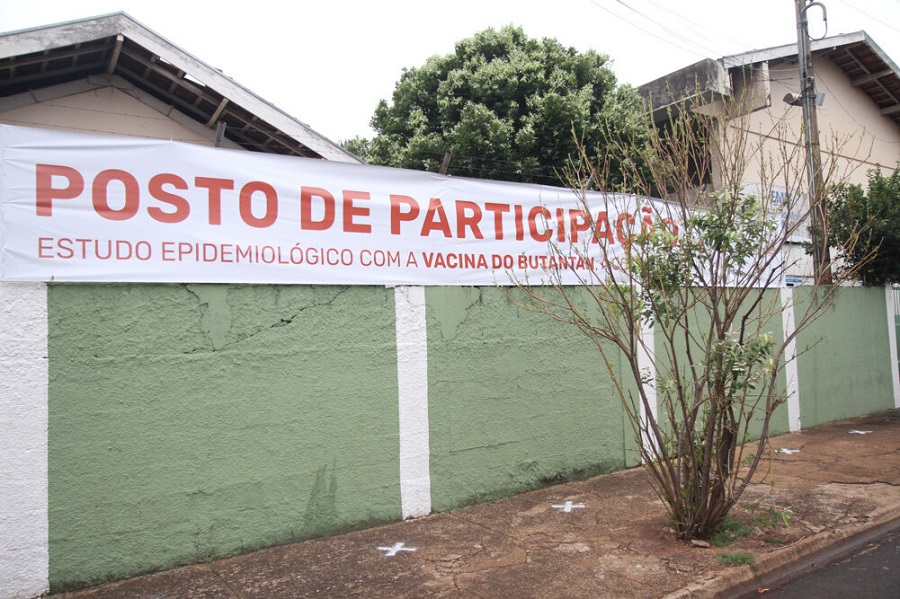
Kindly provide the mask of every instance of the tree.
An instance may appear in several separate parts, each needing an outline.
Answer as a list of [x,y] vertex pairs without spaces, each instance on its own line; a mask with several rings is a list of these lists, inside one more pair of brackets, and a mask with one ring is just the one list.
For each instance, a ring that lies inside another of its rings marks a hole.
[[[879,168],[868,173],[868,193],[864,192],[861,185],[848,185],[839,187],[829,201],[830,236],[836,246],[844,268],[856,269],[864,286],[880,286],[900,282],[900,167],[889,176],[884,176]],[[851,247],[850,252],[839,249]],[[848,243],[859,238],[857,244]]]
[[[590,221],[591,238],[568,244],[551,242],[548,249],[562,258],[537,281],[518,280],[509,294],[517,304],[576,327],[593,341],[619,394],[654,489],[665,504],[675,532],[684,540],[711,536],[740,498],[765,455],[772,415],[786,401],[779,378],[793,340],[826,308],[851,270],[835,277],[835,285],[817,288],[812,300],[796,311],[794,330],[780,334],[784,296],[775,289],[787,268],[784,247],[808,214],[792,199],[801,197],[796,186],[803,178],[803,162],[797,145],[782,144],[774,150],[765,139],[750,138],[739,101],[694,109],[687,104],[674,112],[665,126],[650,126],[641,169],[637,162],[623,163],[631,196],[588,191],[584,181],[608,181],[608,164],[583,154],[567,168],[567,178]],[[744,183],[750,157],[759,157],[761,190],[747,194]],[[640,231],[613,244],[609,222],[636,222]],[[787,186],[785,206],[771,204],[770,186]],[[569,268],[571,255],[597,263],[596,270]],[[719,184],[698,187],[698,173],[718,172]],[[783,222],[782,210],[801,216],[797,221]]]
[[452,154],[449,174],[522,182],[559,183],[556,171],[577,153],[573,131],[592,149],[604,142],[603,132],[613,130],[639,142],[637,128],[641,125],[639,97],[631,87],[616,87],[616,78],[608,66],[609,58],[593,51],[580,53],[551,39],[530,40],[520,28],[508,26],[500,30],[488,29],[457,43],[453,54],[429,58],[423,66],[405,70],[394,90],[391,103],[380,101],[371,123],[377,134],[371,141],[354,140],[353,149],[370,162],[383,165],[437,172],[447,151]]
[[344,148],[358,157],[364,160],[369,154],[369,147],[370,141],[367,139],[360,136],[356,136],[352,138],[341,142],[341,144]]

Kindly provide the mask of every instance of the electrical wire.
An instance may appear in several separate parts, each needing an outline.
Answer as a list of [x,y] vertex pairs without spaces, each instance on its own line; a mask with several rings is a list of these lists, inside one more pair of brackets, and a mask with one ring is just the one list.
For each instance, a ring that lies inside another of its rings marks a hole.
[[686,37],[674,30],[643,13],[627,3],[623,0],[615,0],[616,2],[645,20],[651,23],[663,31],[687,44],[692,45],[704,50],[707,54],[714,54],[718,51],[712,46],[708,46],[698,43],[696,38],[692,39]]
[[677,48],[691,54],[702,58],[706,57],[706,53],[699,52],[695,49],[687,47],[664,38],[625,18],[599,3],[597,0],[590,0],[591,4],[640,31],[664,43]]
[[836,0],[841,4],[872,20],[874,22],[881,26],[886,27],[896,32],[900,33],[900,29],[891,25],[890,23],[881,18],[872,15],[864,11],[858,7],[843,0]]
[[736,41],[742,46],[748,49],[752,49],[753,45],[733,36],[733,34],[726,37],[719,34],[689,19],[677,12],[668,8],[664,4],[660,4],[652,0],[644,0],[649,4],[656,9],[667,13],[679,19],[686,24],[688,28],[697,36],[706,37],[714,36],[728,42],[732,42]]
[[[702,58],[720,57],[718,50],[712,46],[698,44],[695,40],[687,38],[649,16],[643,12],[631,6],[623,0],[612,0],[678,39],[683,40],[694,47],[694,50],[683,45],[656,35],[601,5],[595,0],[590,0],[592,4],[630,25],[668,44]],[[698,37],[707,37],[708,35],[705,31],[701,32],[697,27],[703,28],[674,11],[658,5],[651,0],[645,0],[656,9],[662,8],[665,12],[677,17],[688,24]],[[756,72],[761,72],[762,68],[751,65],[745,65],[747,69]],[[729,41],[736,41],[745,47],[752,48],[752,46],[730,37]],[[784,72],[789,72],[794,69],[788,68]],[[697,48],[703,51],[698,53]]]

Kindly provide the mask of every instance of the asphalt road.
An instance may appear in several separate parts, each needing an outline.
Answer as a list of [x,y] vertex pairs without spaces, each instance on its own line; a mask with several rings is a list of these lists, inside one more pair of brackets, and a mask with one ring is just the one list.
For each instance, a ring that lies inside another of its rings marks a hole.
[[825,563],[810,565],[788,580],[771,585],[767,590],[759,589],[750,596],[786,599],[830,598],[877,599],[900,597],[900,527],[895,526],[883,534]]

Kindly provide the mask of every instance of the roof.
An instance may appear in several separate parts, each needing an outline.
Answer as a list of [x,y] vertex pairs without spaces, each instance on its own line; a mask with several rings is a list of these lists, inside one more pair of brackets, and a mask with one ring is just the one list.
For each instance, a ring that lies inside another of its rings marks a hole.
[[119,77],[203,127],[215,130],[220,122],[225,122],[224,136],[247,150],[358,163],[359,159],[349,152],[203,62],[168,41],[124,13],[119,12],[103,16],[13,32],[0,35],[0,110],[38,101],[38,91],[55,86],[113,75]]
[[[811,49],[814,55],[826,57],[839,67],[848,77],[851,83],[869,96],[883,114],[900,126],[900,69],[864,31],[860,31],[811,41]],[[707,59],[639,87],[639,92],[646,98],[652,98],[655,113],[665,110],[666,106],[700,95],[729,94],[731,84],[726,72],[732,69],[750,66],[769,61],[796,58],[798,54],[797,44],[791,44],[724,57],[718,60]]]

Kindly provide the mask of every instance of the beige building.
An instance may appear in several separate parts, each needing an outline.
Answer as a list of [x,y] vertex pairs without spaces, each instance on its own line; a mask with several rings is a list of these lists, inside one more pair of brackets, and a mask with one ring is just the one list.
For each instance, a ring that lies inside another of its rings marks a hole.
[[[729,139],[743,138],[745,157],[744,170],[739,176],[745,188],[770,196],[775,204],[793,201],[788,217],[806,212],[807,176],[805,162],[802,109],[796,99],[801,91],[797,43],[712,60],[707,59],[641,86],[638,90],[652,105],[656,122],[666,121],[671,108],[691,103],[698,110],[725,117],[718,119],[719,131],[712,133]],[[868,172],[875,167],[890,172],[900,164],[900,69],[864,31],[813,41],[811,45],[813,62],[811,75],[815,78],[823,176],[828,183],[844,182],[866,184]],[[712,159],[708,170],[699,174],[705,184],[718,189],[728,176],[718,160]],[[796,264],[788,274],[809,276],[808,268]],[[795,241],[807,241],[809,237],[805,227],[799,227]],[[804,252],[795,247],[789,262],[797,262]]]

